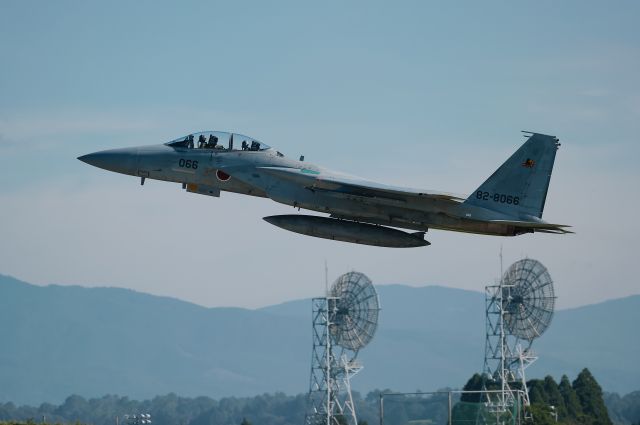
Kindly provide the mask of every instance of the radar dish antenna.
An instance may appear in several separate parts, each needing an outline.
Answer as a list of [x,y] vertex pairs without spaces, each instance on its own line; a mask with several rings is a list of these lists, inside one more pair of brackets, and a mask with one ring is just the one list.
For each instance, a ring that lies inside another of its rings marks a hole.
[[490,400],[487,393],[487,405],[496,415],[519,411],[520,404],[525,408],[530,405],[524,370],[538,359],[531,348],[533,341],[547,330],[553,317],[555,301],[553,282],[546,268],[538,261],[526,258],[512,264],[502,276],[498,284],[486,286],[486,334],[484,374],[485,378],[484,389],[499,389],[498,396]]
[[377,328],[380,307],[377,294],[371,280],[363,274],[353,271],[340,276],[333,284],[325,297],[313,299],[313,347],[310,386],[305,424],[310,425],[339,425],[343,424],[358,425],[350,387],[350,378],[361,370],[362,366],[356,359],[358,352],[371,341]]
[[502,299],[505,325],[511,334],[524,340],[530,341],[542,335],[550,325],[554,312],[555,298],[552,278],[546,268],[538,261],[531,259],[523,259],[511,265],[502,278]]
[[329,292],[330,304],[333,304],[330,332],[335,344],[356,353],[371,341],[376,331],[379,311],[379,303],[376,291],[372,283],[367,276],[358,272],[351,272],[342,275],[334,282]]

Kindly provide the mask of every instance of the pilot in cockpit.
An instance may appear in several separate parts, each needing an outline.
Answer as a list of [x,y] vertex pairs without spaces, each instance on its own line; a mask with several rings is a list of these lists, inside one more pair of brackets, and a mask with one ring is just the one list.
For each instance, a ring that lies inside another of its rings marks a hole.
[[180,144],[180,146],[189,147],[189,143],[190,137],[189,134],[187,137],[186,135],[184,139]]
[[242,143],[242,150],[244,151],[248,150],[248,145],[245,139]]
[[206,143],[206,139],[204,135],[202,133],[199,137],[198,142],[198,148],[201,149],[205,147]]
[[211,134],[210,134],[206,147],[210,149],[215,149],[218,143],[218,139],[215,135]]
[[252,140],[250,149],[251,151],[255,151],[259,150],[259,148],[260,144],[257,142]]
[[193,134],[190,134],[187,138],[187,146],[189,149],[193,149],[194,147],[194,138]]

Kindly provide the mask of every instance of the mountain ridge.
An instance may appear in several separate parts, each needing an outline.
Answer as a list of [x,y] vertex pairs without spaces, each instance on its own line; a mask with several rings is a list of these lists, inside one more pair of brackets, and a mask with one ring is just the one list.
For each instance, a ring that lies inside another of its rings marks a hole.
[[[81,286],[34,285],[0,274],[0,340],[6,343],[0,353],[0,400],[22,403],[59,402],[72,392],[88,396],[118,393],[140,398],[171,392],[192,396],[245,396],[277,391],[295,394],[307,391],[311,343],[311,299],[294,300],[256,309],[233,307],[206,307],[186,301],[117,287],[86,288]],[[362,350],[359,356],[367,368],[354,380],[354,388],[363,391],[384,387],[402,391],[429,390],[445,387],[460,387],[473,372],[481,371],[484,351],[484,293],[435,285],[418,288],[395,284],[377,286],[382,306],[379,330],[371,344]],[[531,369],[532,378],[542,374],[571,374],[585,366],[593,370],[607,391],[631,391],[640,376],[640,370],[628,359],[640,356],[640,345],[631,338],[617,338],[618,332],[633,332],[633,323],[640,323],[640,294],[558,312],[549,330],[534,346],[541,358]],[[597,330],[598,338],[589,338],[582,330],[583,325]]]
[[[254,311],[266,311],[270,309],[277,308],[289,304],[309,301],[313,298],[303,298],[290,300],[260,307],[251,308],[236,306],[207,306],[191,301],[171,296],[154,294],[119,286],[86,286],[75,284],[61,284],[57,283],[37,284],[28,282],[14,276],[0,273],[0,280],[5,279],[12,281],[19,285],[23,285],[35,288],[76,288],[86,290],[109,290],[122,291],[142,295],[149,297],[172,300],[200,307],[206,309],[240,309]],[[376,284],[375,286],[378,291],[382,288],[396,288],[413,290],[434,289],[442,289],[448,291],[458,291],[462,293],[471,293],[484,295],[485,292],[469,289],[450,287],[439,284],[428,284],[420,286],[416,286],[397,283],[391,283],[387,284]],[[589,304],[577,306],[561,308],[557,309],[556,312],[562,311],[577,310],[584,308],[621,300],[629,299],[640,298],[640,293],[616,298],[611,298]],[[381,309],[385,308],[382,304]]]

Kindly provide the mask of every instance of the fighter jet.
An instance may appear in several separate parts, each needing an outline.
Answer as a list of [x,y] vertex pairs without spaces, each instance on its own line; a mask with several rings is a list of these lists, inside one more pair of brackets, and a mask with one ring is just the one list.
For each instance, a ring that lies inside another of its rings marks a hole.
[[102,151],[78,157],[81,161],[106,170],[138,177],[142,185],[149,179],[180,183],[186,192],[217,197],[224,191],[271,199],[294,208],[319,212],[329,216],[292,214],[263,217],[266,221],[281,228],[306,235],[347,242],[386,247],[416,247],[430,245],[423,237],[429,229],[434,229],[490,235],[511,236],[537,232],[550,233],[571,233],[567,225],[553,224],[543,221],[542,216],[557,149],[561,145],[555,136],[525,131],[526,142],[483,183],[467,197],[436,191],[395,187],[336,172],[304,161],[304,157],[292,159],[258,140],[240,134],[216,131],[207,131],[188,135],[163,144]]

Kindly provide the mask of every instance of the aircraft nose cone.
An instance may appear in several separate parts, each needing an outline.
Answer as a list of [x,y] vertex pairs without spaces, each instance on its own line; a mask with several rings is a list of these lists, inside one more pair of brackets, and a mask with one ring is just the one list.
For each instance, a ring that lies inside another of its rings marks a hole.
[[92,165],[96,166],[95,162],[94,162],[96,157],[99,156],[95,153],[91,153],[93,154],[88,154],[80,156],[77,159],[90,165]]
[[137,157],[138,153],[136,148],[126,148],[122,149],[115,149],[96,152],[81,156],[76,158],[90,165],[110,171],[126,174],[135,175],[137,171]]

